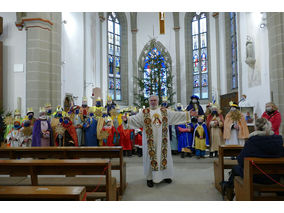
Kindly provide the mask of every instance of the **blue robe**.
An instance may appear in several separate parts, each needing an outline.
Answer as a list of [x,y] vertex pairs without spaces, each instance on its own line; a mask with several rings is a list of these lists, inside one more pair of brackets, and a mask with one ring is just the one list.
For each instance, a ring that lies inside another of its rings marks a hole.
[[[178,131],[178,129],[177,127],[178,142],[178,152],[181,152],[183,148],[188,148],[192,150],[193,150],[192,146],[193,138],[193,133],[191,132],[182,132]],[[178,127],[185,128],[186,128],[186,125],[184,124],[176,126]],[[192,131],[194,127],[192,123],[189,124],[189,125],[192,129]]]
[[[97,137],[97,120],[96,122],[95,118],[87,118],[87,120],[84,124],[83,126],[85,134],[85,146],[98,146]],[[88,126],[87,128],[87,124],[90,124],[89,128]]]
[[[205,142],[206,146],[210,147],[208,146],[210,146],[209,137],[209,136],[206,124],[204,123],[203,122],[202,126],[204,130],[205,138],[206,139]],[[193,145],[194,148],[194,142],[196,129],[199,125],[200,124],[196,124],[194,127],[193,142],[192,146]]]

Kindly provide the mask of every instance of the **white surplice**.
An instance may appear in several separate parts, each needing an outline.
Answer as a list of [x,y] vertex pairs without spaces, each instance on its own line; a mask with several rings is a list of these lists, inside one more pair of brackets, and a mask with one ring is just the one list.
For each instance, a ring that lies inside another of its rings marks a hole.
[[[173,178],[173,162],[171,154],[171,146],[170,142],[169,131],[168,130],[167,157],[167,168],[162,170],[160,169],[161,157],[162,132],[162,123],[155,122],[153,115],[159,115],[159,120],[162,122],[162,114],[160,108],[154,110],[150,110],[151,122],[152,127],[154,144],[156,152],[158,167],[158,171],[152,171],[152,168],[150,164],[150,157],[148,151],[147,142],[147,138],[145,130],[144,117],[144,113],[141,111],[136,115],[128,117],[127,125],[123,121],[124,128],[133,129],[143,128],[142,140],[143,152],[143,157],[144,173],[148,181],[149,180],[153,179],[153,182],[158,183],[167,178]],[[176,125],[185,123],[190,122],[190,116],[188,112],[178,112],[167,110],[168,121],[168,125]]]

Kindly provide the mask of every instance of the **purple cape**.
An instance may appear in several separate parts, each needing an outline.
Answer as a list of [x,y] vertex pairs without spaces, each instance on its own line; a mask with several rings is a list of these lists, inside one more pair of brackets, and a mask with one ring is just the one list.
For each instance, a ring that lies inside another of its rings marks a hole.
[[[32,146],[35,146],[40,147],[41,145],[41,126],[40,121],[41,120],[37,119],[34,124],[33,130],[32,141]],[[52,131],[51,126],[49,121],[47,120],[48,125],[48,129],[50,132],[50,146],[53,146],[52,139],[53,139],[52,135]]]

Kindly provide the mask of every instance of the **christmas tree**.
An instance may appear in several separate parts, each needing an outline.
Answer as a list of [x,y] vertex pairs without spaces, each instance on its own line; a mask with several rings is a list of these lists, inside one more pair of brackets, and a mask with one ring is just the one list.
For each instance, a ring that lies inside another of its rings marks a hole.
[[4,140],[4,134],[6,129],[6,125],[4,121],[4,112],[2,108],[0,108],[0,144],[1,142],[0,147],[3,142]]
[[[138,78],[136,78],[138,89],[138,93],[135,93],[134,96],[136,100],[135,106],[142,108],[143,106],[147,107],[149,106],[148,99],[149,95],[156,94],[159,98],[159,104],[161,104],[163,96],[167,96],[168,100],[168,105],[170,106],[174,104],[173,99],[174,94],[173,89],[172,82],[174,77],[171,73],[169,66],[166,62],[163,56],[166,55],[164,51],[158,51],[155,45],[156,43],[154,39],[150,43],[150,50],[147,55],[145,59],[145,64],[139,64],[139,73]],[[145,68],[146,65],[146,70]]]

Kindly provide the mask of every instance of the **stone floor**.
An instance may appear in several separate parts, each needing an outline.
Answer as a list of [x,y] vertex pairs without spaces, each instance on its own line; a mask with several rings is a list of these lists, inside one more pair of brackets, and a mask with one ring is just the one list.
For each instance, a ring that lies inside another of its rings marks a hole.
[[170,184],[165,183],[155,184],[153,188],[146,187],[146,180],[143,174],[143,168],[142,157],[140,158],[136,156],[130,157],[125,157],[127,168],[127,181],[128,185],[122,200],[125,201],[222,201],[222,195],[214,188],[214,177],[213,162],[215,158],[196,159],[195,157],[189,158],[187,157],[183,159],[178,155],[173,155],[174,167],[174,172],[175,176],[172,183]]

